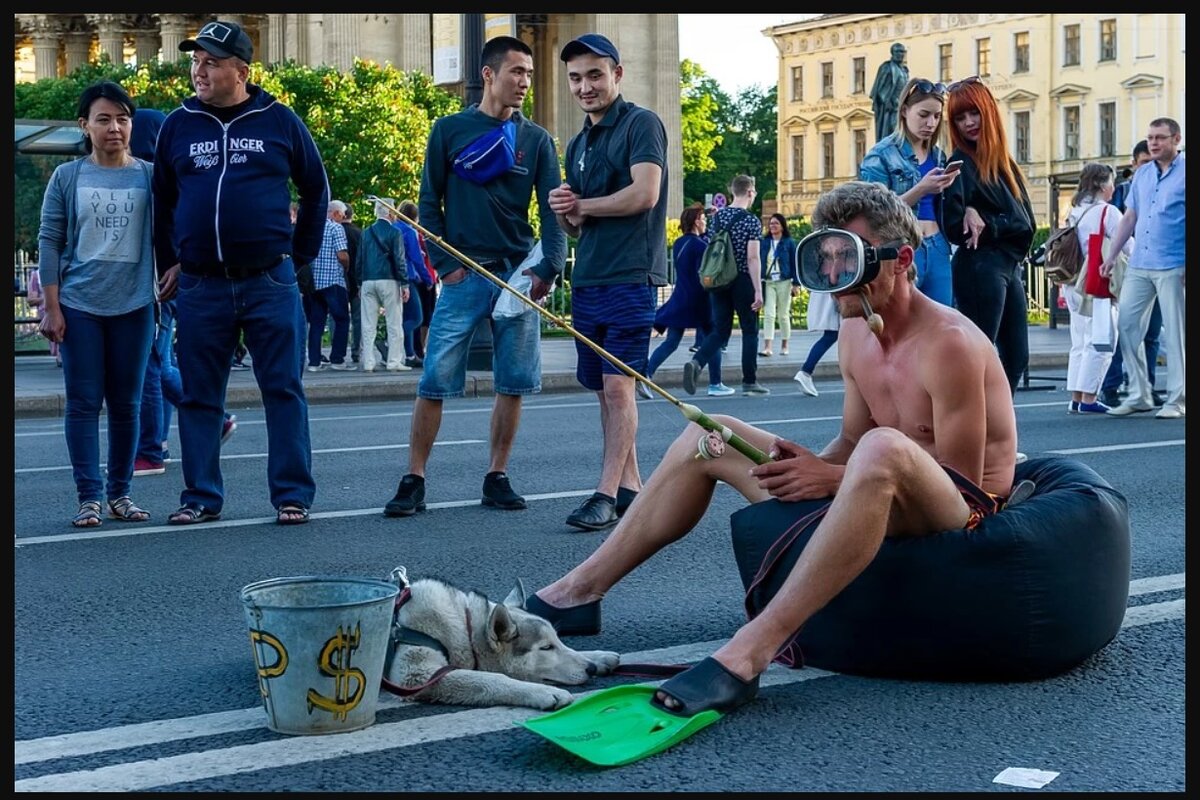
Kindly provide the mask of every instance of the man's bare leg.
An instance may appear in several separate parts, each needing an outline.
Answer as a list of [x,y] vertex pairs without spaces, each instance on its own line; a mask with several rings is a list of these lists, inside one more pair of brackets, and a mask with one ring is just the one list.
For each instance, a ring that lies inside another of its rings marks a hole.
[[490,425],[490,472],[505,472],[520,420],[522,405],[522,396],[514,395],[496,394]]
[[[968,520],[969,508],[951,479],[937,462],[904,434],[891,428],[876,428],[863,435],[847,463],[843,480],[827,513],[778,592],[757,617],[744,625],[712,656],[727,669],[747,682],[766,669],[780,648],[815,613],[823,607],[865,569],[877,553],[885,536],[919,535],[962,527]],[[678,707],[674,698],[658,695],[668,708]]]
[[[736,489],[753,503],[769,497],[749,473],[753,462],[730,447],[722,457],[712,460],[696,460],[697,444],[704,431],[696,424],[689,424],[670,447],[636,499],[604,542],[583,562],[559,579],[535,593],[545,602],[562,609],[599,599],[619,580],[652,555],[689,532],[706,512],[716,483],[721,480]],[[713,416],[719,421],[763,451],[768,451],[776,436],[730,417]]]
[[415,403],[410,430],[409,473],[424,477],[426,464],[442,422],[443,400],[418,397]]
[[633,379],[623,375],[605,374],[603,378],[603,390],[597,393],[599,398],[604,451],[602,470],[597,491],[614,497],[625,475],[630,451],[634,449],[638,422],[638,418]]

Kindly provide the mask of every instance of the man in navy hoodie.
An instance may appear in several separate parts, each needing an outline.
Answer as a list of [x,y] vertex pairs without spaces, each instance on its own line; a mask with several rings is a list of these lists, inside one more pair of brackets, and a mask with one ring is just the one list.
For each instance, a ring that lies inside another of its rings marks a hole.
[[[219,459],[225,395],[233,352],[241,334],[254,360],[254,374],[263,398],[268,439],[268,486],[279,524],[307,523],[314,495],[307,407],[301,372],[305,334],[299,287],[311,284],[310,265],[319,252],[330,195],[322,159],[309,132],[296,113],[258,86],[247,83],[253,43],[237,23],[217,20],[205,24],[196,37],[179,43],[179,50],[192,53],[191,76],[196,93],[168,116],[158,136],[153,183],[155,242],[161,298],[168,299],[177,293],[177,351],[185,398],[177,410],[184,482],[180,508],[167,519],[170,524],[191,524],[219,518],[224,498]],[[300,197],[294,234],[289,212],[291,182]]]

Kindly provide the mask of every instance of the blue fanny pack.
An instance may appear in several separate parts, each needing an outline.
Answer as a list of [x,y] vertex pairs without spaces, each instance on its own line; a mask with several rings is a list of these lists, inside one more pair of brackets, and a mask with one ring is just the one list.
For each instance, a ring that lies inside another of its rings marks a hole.
[[515,163],[516,124],[510,119],[470,143],[455,157],[452,167],[454,172],[460,177],[477,184],[485,184],[510,169]]

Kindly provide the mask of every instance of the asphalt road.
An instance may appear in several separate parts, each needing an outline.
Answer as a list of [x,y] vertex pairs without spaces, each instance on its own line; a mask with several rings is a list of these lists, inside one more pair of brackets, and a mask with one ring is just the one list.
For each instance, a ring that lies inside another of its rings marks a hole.
[[[1051,389],[1017,392],[1020,447],[1031,456],[1058,453],[1079,459],[1107,478],[1129,501],[1133,543],[1129,614],[1115,641],[1070,674],[1039,682],[965,684],[866,679],[814,670],[769,669],[757,700],[666,752],[622,768],[594,768],[513,724],[537,713],[514,708],[470,709],[416,704],[383,695],[375,724],[360,731],[326,736],[285,736],[266,729],[238,591],[250,582],[287,575],[351,575],[383,578],[397,565],[502,599],[519,576],[534,590],[590,554],[604,534],[583,534],[563,524],[566,516],[594,487],[600,465],[598,408],[592,394],[545,395],[529,399],[509,471],[516,489],[531,501],[528,511],[502,512],[477,505],[486,464],[490,399],[450,401],[428,471],[429,512],[407,519],[386,519],[380,513],[405,468],[411,401],[313,407],[310,424],[318,495],[310,525],[277,527],[266,493],[265,427],[260,409],[235,409],[241,426],[222,452],[227,499],[222,520],[189,528],[164,525],[183,485],[178,461],[163,475],[135,479],[133,496],[155,516],[141,526],[108,521],[96,531],[77,532],[67,522],[77,506],[60,418],[15,420],[14,685],[15,789],[23,791],[741,791],[1011,791],[992,780],[1008,766],[1057,772],[1045,791],[1181,791],[1185,788],[1184,422],[1066,415],[1066,393]],[[605,600],[603,634],[567,642],[583,649],[612,649],[628,661],[691,662],[708,654],[743,622],[742,592],[729,543],[728,518],[743,502],[724,485],[692,534],[632,572]],[[700,398],[706,412],[730,413],[816,449],[837,431],[841,384],[827,379],[818,398],[800,397],[793,383],[773,383],[768,398]],[[645,478],[684,423],[677,410],[658,400],[640,402],[639,460]],[[576,694],[636,679],[605,678],[575,689]]]

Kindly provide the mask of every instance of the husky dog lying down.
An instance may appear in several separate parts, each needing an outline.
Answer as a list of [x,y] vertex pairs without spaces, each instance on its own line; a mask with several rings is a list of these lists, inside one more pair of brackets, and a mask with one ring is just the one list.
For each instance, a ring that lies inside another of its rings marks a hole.
[[525,590],[519,582],[501,605],[474,591],[463,591],[439,579],[421,578],[408,585],[408,596],[399,607],[393,622],[392,639],[383,679],[410,692],[434,680],[429,686],[409,695],[416,701],[474,706],[512,705],[552,711],[570,704],[574,698],[571,692],[560,687],[584,684],[590,677],[608,675],[619,665],[619,654],[605,651],[575,651],[562,643],[549,621],[523,610]]

